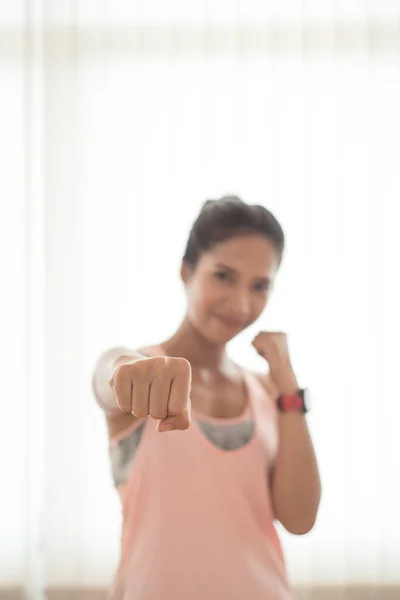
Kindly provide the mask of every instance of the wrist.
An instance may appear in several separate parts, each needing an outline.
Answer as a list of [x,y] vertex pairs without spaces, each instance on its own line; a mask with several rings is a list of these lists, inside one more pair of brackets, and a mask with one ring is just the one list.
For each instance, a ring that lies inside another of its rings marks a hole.
[[300,388],[299,384],[295,381],[282,386],[281,386],[280,390],[280,394],[283,395],[292,395],[296,394],[299,390]]
[[277,399],[277,408],[280,413],[291,413],[304,414],[308,412],[310,407],[309,402],[309,398],[308,389],[304,389],[298,388],[295,393],[285,394],[281,394]]
[[273,382],[280,395],[289,395],[294,394],[298,391],[300,387],[298,382],[294,374],[286,374],[282,375],[281,373],[270,371],[270,375]]

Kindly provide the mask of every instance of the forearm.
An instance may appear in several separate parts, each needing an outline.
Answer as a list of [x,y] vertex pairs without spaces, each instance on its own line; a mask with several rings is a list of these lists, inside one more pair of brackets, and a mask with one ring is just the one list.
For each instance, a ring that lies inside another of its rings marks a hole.
[[102,409],[107,413],[119,412],[120,410],[117,404],[115,395],[110,385],[113,375],[118,367],[124,364],[128,364],[145,357],[138,352],[125,347],[116,347],[104,352],[99,358],[94,369],[92,379],[92,387],[97,402]]
[[273,505],[276,517],[289,532],[296,534],[304,534],[311,530],[315,522],[320,501],[321,487],[319,472],[315,453],[305,416],[297,411],[289,413],[279,413],[278,419],[279,431],[279,448],[276,462],[273,470],[271,484]]

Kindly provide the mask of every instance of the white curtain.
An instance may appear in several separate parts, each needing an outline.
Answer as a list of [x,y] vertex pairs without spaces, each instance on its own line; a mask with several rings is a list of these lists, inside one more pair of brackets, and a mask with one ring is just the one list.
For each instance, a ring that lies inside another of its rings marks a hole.
[[312,389],[314,403],[309,422],[319,459],[323,484],[323,499],[315,531],[304,537],[292,537],[280,529],[292,582],[310,586],[320,582],[341,586],[351,583],[400,584],[399,449],[399,295],[400,7],[396,0],[310,0],[267,3],[260,0],[167,1],[3,0],[0,4],[0,256],[2,287],[0,316],[2,381],[0,432],[1,480],[0,507],[0,587],[23,586],[29,598],[38,598],[45,586],[109,585],[118,559],[120,511],[108,468],[105,423],[91,393],[91,372],[98,353],[115,344],[138,346],[163,340],[177,326],[185,307],[178,267],[191,222],[204,200],[228,192],[269,207],[281,221],[287,236],[287,253],[270,306],[257,325],[232,344],[232,355],[250,368],[263,369],[248,343],[259,328],[287,330],[299,381]]

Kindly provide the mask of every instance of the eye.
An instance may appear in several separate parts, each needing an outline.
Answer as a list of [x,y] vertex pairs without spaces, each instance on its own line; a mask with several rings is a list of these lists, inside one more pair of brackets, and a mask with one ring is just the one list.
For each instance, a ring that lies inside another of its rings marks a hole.
[[270,287],[270,283],[268,282],[261,282],[255,285],[255,290],[259,292],[266,292],[268,291]]
[[228,279],[228,273],[223,271],[217,271],[219,272],[215,272],[214,275],[216,278],[223,281]]

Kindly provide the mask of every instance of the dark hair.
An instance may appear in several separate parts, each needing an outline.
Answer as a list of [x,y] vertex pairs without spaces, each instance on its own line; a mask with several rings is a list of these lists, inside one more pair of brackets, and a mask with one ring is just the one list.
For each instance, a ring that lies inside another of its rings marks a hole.
[[285,239],[283,229],[271,212],[261,205],[249,205],[236,196],[225,196],[217,200],[209,200],[204,203],[198,216],[192,226],[187,243],[183,259],[190,267],[195,268],[202,253],[210,250],[218,243],[238,235],[251,233],[263,235],[271,241],[278,255],[278,267],[281,263],[284,250]]

